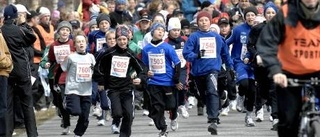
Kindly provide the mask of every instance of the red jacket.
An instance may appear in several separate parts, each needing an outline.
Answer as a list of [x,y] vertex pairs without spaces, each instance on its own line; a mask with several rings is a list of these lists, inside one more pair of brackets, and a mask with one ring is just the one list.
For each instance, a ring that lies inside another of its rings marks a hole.
[[101,3],[100,2],[100,0],[82,0],[82,7],[83,21],[86,22],[90,21],[90,15],[91,17],[90,13],[91,14],[89,10],[90,6],[91,8],[92,3],[97,4]]

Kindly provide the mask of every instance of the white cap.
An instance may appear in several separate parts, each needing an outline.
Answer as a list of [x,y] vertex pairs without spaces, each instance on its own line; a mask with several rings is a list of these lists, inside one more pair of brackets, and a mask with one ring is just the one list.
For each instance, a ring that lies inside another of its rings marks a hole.
[[45,15],[47,15],[51,16],[51,14],[50,10],[46,7],[40,7],[39,11],[40,15],[39,17],[41,18]]
[[211,30],[212,28],[216,30],[216,33],[220,34],[220,27],[216,24],[211,24],[210,27]]
[[30,15],[32,14],[27,10],[25,6],[21,4],[16,4],[15,6],[17,9],[18,14],[20,11],[20,13],[24,12]]
[[179,18],[175,17],[173,17],[169,19],[168,26],[168,31],[172,30],[173,29],[181,29],[181,24]]

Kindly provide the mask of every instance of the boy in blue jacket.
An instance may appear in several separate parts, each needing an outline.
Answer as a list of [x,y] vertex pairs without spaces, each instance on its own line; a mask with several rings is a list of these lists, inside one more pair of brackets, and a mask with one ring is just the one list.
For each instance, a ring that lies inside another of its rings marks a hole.
[[208,119],[211,123],[208,128],[208,131],[213,135],[217,135],[217,124],[219,121],[218,115],[219,115],[220,102],[220,98],[218,94],[217,86],[217,76],[220,71],[222,63],[222,59],[224,59],[229,70],[233,70],[233,63],[231,59],[229,54],[227,45],[225,43],[223,38],[218,34],[209,30],[210,26],[210,22],[212,18],[210,14],[205,11],[203,11],[198,14],[197,19],[197,23],[199,27],[199,30],[191,34],[188,39],[184,47],[183,51],[183,55],[186,60],[191,63],[191,74],[195,81],[196,87],[198,88],[201,97],[206,104],[207,110]]

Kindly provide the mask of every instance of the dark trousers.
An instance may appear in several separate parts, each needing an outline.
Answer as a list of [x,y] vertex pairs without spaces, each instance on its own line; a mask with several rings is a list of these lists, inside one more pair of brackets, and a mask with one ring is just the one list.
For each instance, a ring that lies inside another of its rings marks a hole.
[[32,88],[34,104],[36,110],[40,110],[42,108],[48,107],[46,103],[46,99],[44,95],[44,89],[41,82],[38,71],[39,65],[40,64],[33,64],[34,71],[32,71],[32,76],[36,78],[36,80],[32,86]]
[[119,123],[120,119],[122,118],[122,121],[120,129],[120,133],[119,137],[130,137],[131,135],[131,128],[133,120],[134,115],[134,111],[133,100],[134,94],[132,90],[117,90],[109,89],[108,92],[108,96],[110,100],[111,104],[111,114],[113,119],[114,119],[113,123]]
[[218,73],[211,73],[207,75],[194,77],[196,86],[200,94],[202,101],[206,103],[206,106],[208,118],[211,121],[219,121],[218,114],[219,116],[220,101],[220,97],[218,93],[218,84],[217,80],[218,76]]
[[74,132],[75,135],[80,136],[84,135],[88,127],[89,123],[89,116],[91,104],[91,96],[81,96],[73,94],[69,94],[71,95],[66,95],[65,104],[66,102],[66,109],[70,114],[75,116],[79,116],[77,122],[76,127],[73,132]]
[[[173,113],[176,112],[176,98],[174,94],[173,87],[169,86],[162,86],[152,85],[148,85],[147,88],[147,90],[149,94],[150,100],[149,117],[153,119],[154,122],[157,129],[162,131],[166,131],[167,130],[167,126],[165,121],[165,117],[164,114],[165,110],[169,110]],[[173,115],[172,118],[173,120]]]
[[239,84],[238,91],[239,89],[239,95],[241,96],[245,95],[245,98],[244,105],[248,111],[253,111],[253,108],[255,100],[255,94],[256,90],[255,81],[252,79],[242,79],[244,80],[240,80],[238,84]]
[[7,136],[12,136],[12,135],[14,128],[14,109],[13,102],[14,96],[18,96],[20,99],[21,104],[20,104],[23,111],[25,127],[26,127],[27,135],[29,137],[36,137],[38,136],[36,124],[34,111],[33,108],[33,100],[31,88],[31,80],[29,79],[21,80],[23,79],[14,78],[10,78],[9,76],[8,83],[7,97],[8,105],[8,112],[7,110],[8,116],[7,121],[8,123]]
[[7,124],[6,120],[7,110],[7,90],[8,78],[4,76],[0,76],[0,124],[1,122],[0,131],[0,137],[6,137]]
[[65,128],[69,127],[70,125],[70,115],[68,111],[63,107],[63,100],[65,96],[64,94],[65,90],[65,85],[59,85],[60,89],[60,92],[59,92],[52,90],[52,93],[56,102],[56,104],[55,104],[58,108],[60,112],[61,118],[62,116],[62,121],[60,127]]

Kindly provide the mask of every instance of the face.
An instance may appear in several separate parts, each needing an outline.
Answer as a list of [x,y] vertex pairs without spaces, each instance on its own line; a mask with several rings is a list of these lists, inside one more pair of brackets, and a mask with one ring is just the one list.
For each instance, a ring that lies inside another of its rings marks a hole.
[[115,4],[108,4],[108,11],[110,12],[114,12],[115,10]]
[[104,20],[100,22],[99,25],[99,29],[104,32],[108,31],[110,27],[110,23],[108,21]]
[[210,27],[211,23],[209,19],[210,18],[205,17],[201,17],[198,21],[198,26],[201,31],[208,31]]
[[121,4],[117,5],[117,10],[122,11],[124,11],[126,9],[126,5],[124,4]]
[[268,8],[265,13],[265,17],[267,21],[270,21],[276,14],[275,10],[272,8]]
[[128,9],[135,9],[136,5],[137,5],[135,1],[136,0],[129,0],[128,3]]
[[159,4],[157,10],[157,11],[161,11],[163,9],[163,5],[161,4]]
[[220,26],[219,24],[220,30],[220,34],[224,36],[228,35],[230,33],[231,29],[231,28],[229,24],[221,24]]
[[150,27],[150,21],[143,20],[141,21],[140,21],[139,25],[140,23],[140,30],[145,31]]
[[316,8],[317,4],[318,6],[319,0],[301,0],[302,3],[308,8]]
[[250,6],[250,4],[249,0],[240,0],[239,2],[239,6],[243,9],[244,9]]
[[182,29],[173,29],[169,31],[169,35],[173,38],[178,38],[180,36],[181,30]]
[[50,15],[46,15],[42,16],[42,18],[40,20],[41,23],[45,24],[49,24],[50,22]]
[[209,7],[205,8],[205,11],[210,12],[208,13],[212,14],[215,8],[213,4],[212,3]]
[[76,51],[82,53],[83,53],[87,50],[86,49],[87,44],[85,36],[79,35],[75,37],[75,43]]
[[181,30],[183,34],[184,35],[189,36],[191,31],[190,30],[189,28],[185,28]]
[[36,16],[31,19],[31,20],[34,26],[38,25],[39,23],[39,18],[40,17]]
[[71,32],[69,31],[71,30],[65,27],[61,28],[59,31],[60,39],[65,40],[67,40],[68,39]]
[[128,44],[128,38],[124,36],[121,36],[116,39],[116,40],[119,47],[123,49],[126,49]]
[[108,33],[106,36],[106,44],[107,44],[109,48],[114,47],[116,44],[115,33]]
[[255,24],[255,20],[256,16],[253,12],[248,12],[245,16],[246,22],[249,24],[247,25],[253,26]]
[[156,22],[164,24],[164,21],[162,17],[160,16],[155,16],[153,22],[153,23],[157,23]]
[[176,10],[176,7],[172,4],[171,4],[169,5],[168,6],[167,10],[169,14],[172,14],[175,8]]
[[98,25],[92,25],[90,28],[90,30],[91,32],[97,30],[99,30]]
[[26,13],[24,12],[19,12],[18,15],[17,24],[21,24],[26,22]]
[[231,2],[234,6],[235,5],[239,3],[239,0],[231,0]]
[[164,35],[165,31],[162,27],[158,27],[158,28],[154,30],[153,37],[154,40],[162,40],[162,39]]

